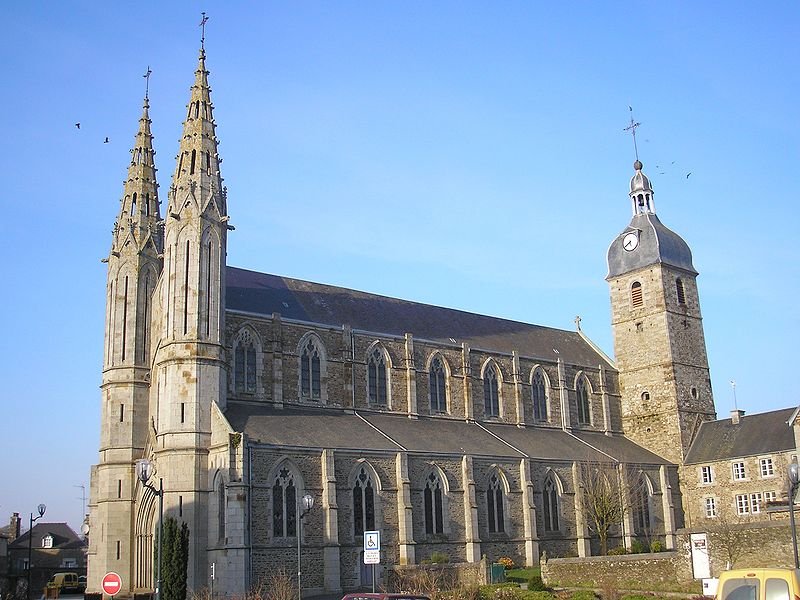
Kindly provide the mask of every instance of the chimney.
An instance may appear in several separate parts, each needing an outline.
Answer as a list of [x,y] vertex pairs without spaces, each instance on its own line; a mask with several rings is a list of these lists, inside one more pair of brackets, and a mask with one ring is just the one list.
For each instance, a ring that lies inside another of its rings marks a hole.
[[741,418],[745,415],[745,411],[740,409],[735,409],[730,412],[731,417],[731,421],[733,425],[739,425]]
[[21,520],[18,511],[12,514],[10,521],[10,532],[13,540],[14,539],[18,538],[20,535]]

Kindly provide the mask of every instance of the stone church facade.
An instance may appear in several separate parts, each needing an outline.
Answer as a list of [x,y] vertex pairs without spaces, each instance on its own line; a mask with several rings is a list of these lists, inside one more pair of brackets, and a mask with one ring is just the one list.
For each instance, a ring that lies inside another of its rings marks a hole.
[[[300,541],[303,593],[338,592],[370,584],[371,572],[363,567],[363,531],[382,531],[381,582],[389,565],[421,563],[442,552],[454,563],[509,556],[518,564],[536,565],[542,552],[552,556],[587,556],[600,551],[583,506],[580,467],[587,463],[612,465],[637,493],[621,525],[612,532],[615,544],[657,540],[670,549],[684,520],[679,471],[700,424],[715,419],[694,269],[688,245],[656,217],[652,187],[637,160],[630,185],[633,219],[611,243],[608,256],[616,363],[603,354],[584,334],[437,307],[227,266],[226,253],[230,224],[204,52],[201,48],[165,210],[159,198],[147,97],[139,123],[109,255],[99,463],[92,468],[88,590],[98,590],[104,572],[120,573],[126,596],[154,587],[153,542],[158,519],[158,496],[136,478],[135,462],[146,457],[155,465],[153,488],[163,487],[164,514],[188,523],[190,534],[189,589],[208,587],[213,563],[216,591],[239,595],[280,567],[295,574]],[[302,515],[297,506],[306,493],[315,499],[312,509]]]

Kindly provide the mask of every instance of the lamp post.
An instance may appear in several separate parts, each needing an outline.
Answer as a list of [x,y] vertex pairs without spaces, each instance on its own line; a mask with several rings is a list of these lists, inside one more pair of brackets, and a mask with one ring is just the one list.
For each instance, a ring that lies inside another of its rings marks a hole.
[[797,537],[794,514],[794,499],[800,479],[800,468],[797,462],[793,461],[789,466],[788,473],[788,479],[787,483],[790,521],[790,525],[792,536],[792,544],[795,569],[799,568],[797,544]]
[[158,555],[155,594],[155,600],[161,600],[161,588],[162,582],[161,578],[162,556],[163,520],[163,481],[159,477],[159,485],[158,489],[148,483],[153,471],[153,463],[148,459],[141,459],[136,461],[136,473],[138,478],[144,487],[152,491],[159,499],[158,543],[157,550]]
[[27,599],[30,600],[31,596],[30,590],[31,588],[31,577],[32,555],[32,542],[33,534],[32,536],[33,523],[41,518],[44,514],[46,510],[46,505],[42,503],[37,506],[38,516],[34,517],[32,512],[30,515],[29,536],[28,553],[27,576]]
[[[296,505],[297,539],[297,555],[298,569],[297,573],[298,577],[298,600],[302,600],[301,573],[301,542],[302,520],[309,511],[313,508],[314,502],[314,497],[309,494],[305,494]],[[302,513],[301,510],[301,504],[302,506]]]

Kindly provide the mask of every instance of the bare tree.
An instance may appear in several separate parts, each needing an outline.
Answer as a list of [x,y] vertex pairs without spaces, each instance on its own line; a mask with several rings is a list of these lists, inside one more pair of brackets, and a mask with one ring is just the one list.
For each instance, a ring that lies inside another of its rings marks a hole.
[[716,518],[707,518],[705,523],[709,537],[709,546],[714,551],[718,551],[722,558],[729,563],[731,567],[735,566],[737,561],[745,554],[748,548],[748,522],[740,516],[734,513],[732,509],[718,509]]
[[[640,505],[643,494],[646,502],[647,494],[646,481],[641,471],[630,465],[614,462],[585,461],[579,464],[579,472],[581,487],[579,498],[590,531],[599,537],[601,554],[606,555],[608,551],[608,538],[613,528],[622,524],[626,515]],[[644,533],[650,534],[649,522],[650,518],[648,513],[644,519]]]

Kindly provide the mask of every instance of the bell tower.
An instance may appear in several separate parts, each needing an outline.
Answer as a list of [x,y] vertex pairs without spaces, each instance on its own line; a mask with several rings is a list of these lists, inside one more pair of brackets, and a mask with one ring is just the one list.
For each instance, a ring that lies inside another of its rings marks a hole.
[[148,437],[151,350],[152,344],[150,324],[155,289],[162,269],[161,257],[162,241],[159,204],[149,112],[149,101],[146,94],[116,221],[114,225],[107,269],[105,336],[102,381],[101,435],[98,464],[93,467],[91,475],[91,517],[89,589],[99,589],[101,576],[108,571],[116,571],[126,583],[131,581],[133,555],[130,525],[134,508],[135,488],[134,461],[142,456]]
[[681,237],[663,225],[656,214],[651,182],[643,172],[643,164],[637,158],[630,186],[633,216],[629,224],[611,243],[607,255],[612,317],[614,351],[619,372],[623,428],[627,436],[640,445],[677,464],[681,464],[701,422],[715,419],[715,412],[696,279],[698,274],[693,265],[690,248]]
[[224,340],[226,240],[229,227],[218,150],[218,143],[205,61],[205,50],[201,48],[180,141],[164,224],[164,271],[158,288],[159,320],[152,325],[158,329],[159,344],[155,354],[150,402],[155,442],[149,457],[155,462],[155,479],[163,482],[164,513],[186,523],[190,533],[188,579],[190,588],[208,580],[205,553],[207,547],[209,470],[208,462],[213,404],[225,409],[227,370]]

